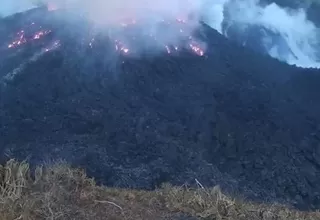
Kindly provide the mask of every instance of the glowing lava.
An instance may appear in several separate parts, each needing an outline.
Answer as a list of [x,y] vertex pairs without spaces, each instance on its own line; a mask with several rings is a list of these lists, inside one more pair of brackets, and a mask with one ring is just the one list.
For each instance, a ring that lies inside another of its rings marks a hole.
[[129,48],[124,45],[121,41],[117,40],[115,40],[115,47],[116,51],[119,51],[125,54],[129,53]]
[[8,46],[8,48],[13,48],[25,43],[26,43],[27,39],[26,41],[25,36],[24,30],[20,30],[22,31],[17,32],[17,36],[16,40],[12,41]]
[[45,52],[48,52],[52,50],[56,49],[61,45],[59,40],[57,40],[53,42],[53,44],[46,48],[45,47]]
[[[173,54],[183,49],[187,49],[195,54],[199,56],[204,56],[205,52],[201,43],[196,41],[191,35],[188,35],[188,21],[181,18],[176,18],[173,22],[162,20],[160,26],[164,29],[159,30],[150,28],[146,33],[144,23],[135,19],[127,19],[123,22],[119,22],[117,27],[114,27],[115,31],[111,30],[108,36],[114,43],[115,52],[116,51],[124,55],[135,53],[140,46],[146,43],[146,51],[151,44],[151,48],[162,48],[162,50],[168,54]],[[33,30],[38,27],[36,25],[33,21],[29,26],[17,32],[13,41],[8,44],[8,48],[16,48],[24,44],[41,39],[53,31],[50,30],[44,30],[40,25],[37,31]],[[80,42],[84,43],[93,49],[96,35],[89,31],[90,38],[86,37]],[[177,41],[171,43],[166,40],[166,32],[169,28],[170,34],[173,33],[175,38]],[[47,52],[60,46],[60,41],[56,41],[53,45],[47,47],[45,50]],[[48,4],[48,10],[54,10],[58,8],[51,4]],[[141,27],[144,28],[143,31],[140,31]]]
[[194,43],[190,43],[189,45],[192,51],[196,54],[200,56],[203,56],[204,54],[204,50],[199,46],[195,44],[197,43],[192,42]]
[[[168,54],[172,54],[173,52],[177,52],[181,49],[185,48],[188,49],[195,54],[199,56],[204,56],[205,51],[203,47],[191,36],[186,34],[191,31],[184,29],[188,28],[188,23],[186,19],[176,18],[173,22],[162,20],[160,22],[160,26],[165,27],[162,31],[154,32],[157,28],[153,29],[152,27],[146,34],[145,31],[139,32],[139,28],[141,27],[145,28],[148,24],[147,25],[135,19],[128,19],[125,21],[119,23],[119,26],[123,28],[120,33],[121,39],[125,39],[125,41],[118,40],[119,36],[111,36],[112,39],[118,39],[114,41],[115,43],[115,47],[116,51],[126,54],[131,52],[136,51],[134,46],[144,44],[145,42],[149,43],[154,44],[154,48],[163,47],[163,51],[167,52]],[[174,38],[180,39],[174,44],[170,44],[170,42],[166,42],[166,35],[162,32],[167,30],[165,29],[170,27],[170,35],[175,31]],[[131,30],[137,30],[133,36]],[[88,46],[92,47],[92,42],[90,42]],[[134,29],[131,28],[134,27]]]
[[40,31],[34,34],[33,40],[34,39],[39,39],[43,36],[48,34],[52,31],[49,30],[45,30],[47,31]]
[[[25,35],[27,35],[25,30],[21,30],[17,32],[15,38],[12,42],[8,44],[8,48],[15,48],[24,44],[25,44],[30,41],[37,40],[38,40],[43,37],[51,33],[51,30],[43,30],[37,31],[32,34],[32,37],[28,37]],[[34,26],[35,24],[33,21],[30,26]],[[29,33],[28,35],[30,35]]]

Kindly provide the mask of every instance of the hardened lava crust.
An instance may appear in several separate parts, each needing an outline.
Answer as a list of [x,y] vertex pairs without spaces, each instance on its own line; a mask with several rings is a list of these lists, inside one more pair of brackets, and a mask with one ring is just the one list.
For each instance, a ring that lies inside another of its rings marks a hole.
[[[179,45],[157,43],[160,49],[148,49],[156,36],[149,36],[148,41],[142,41],[142,32],[135,28],[135,20],[118,27],[131,29],[125,33],[132,37],[129,41],[124,42],[111,34],[96,32],[89,22],[76,20],[62,21],[57,14],[64,12],[36,9],[3,19],[0,26],[0,149],[2,162],[9,158],[26,159],[34,166],[59,160],[65,160],[75,166],[81,166],[100,183],[111,186],[134,188],[152,189],[165,182],[181,185],[186,183],[192,185],[199,181],[205,186],[219,185],[227,192],[258,200],[277,201],[303,208],[320,208],[320,131],[319,70],[297,68],[260,54],[229,41],[205,24],[200,24],[193,36],[184,36]],[[180,33],[185,21],[177,19],[164,24],[164,29],[174,28]]]

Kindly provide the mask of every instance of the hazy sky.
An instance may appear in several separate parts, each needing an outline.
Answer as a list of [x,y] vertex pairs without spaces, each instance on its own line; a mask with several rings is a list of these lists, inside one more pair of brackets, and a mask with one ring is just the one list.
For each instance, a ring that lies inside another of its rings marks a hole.
[[28,9],[28,8],[32,8],[32,0],[1,0],[0,3],[0,14],[3,16],[5,16]]

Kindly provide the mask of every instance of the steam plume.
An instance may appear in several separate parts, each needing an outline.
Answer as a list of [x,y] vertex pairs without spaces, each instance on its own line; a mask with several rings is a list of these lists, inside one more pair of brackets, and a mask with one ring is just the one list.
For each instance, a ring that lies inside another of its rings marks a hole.
[[[161,38],[161,43],[165,44],[170,43],[175,44],[181,41],[181,35],[174,31],[168,30],[164,32],[163,30],[159,31],[158,26],[159,22],[163,20],[169,20],[180,18],[188,20],[184,32],[184,37],[191,35],[198,26],[200,20],[204,19],[210,26],[228,37],[227,33],[222,24],[227,21],[231,24],[244,28],[237,30],[243,32],[247,31],[245,27],[256,26],[262,27],[270,32],[279,36],[281,40],[272,42],[272,36],[267,34],[260,40],[265,47],[266,52],[273,57],[283,60],[290,64],[295,64],[302,67],[320,67],[320,32],[316,25],[307,19],[305,9],[293,10],[282,8],[274,3],[264,6],[260,4],[259,0],[166,0],[159,1],[143,0],[119,0],[115,1],[107,0],[46,0],[46,2],[56,6],[69,9],[83,15],[99,26],[104,27],[108,27],[116,25],[120,22],[128,18],[133,18],[142,21],[140,25],[143,31],[151,32]],[[34,7],[36,0],[23,0],[17,1],[7,0],[3,0],[0,4],[0,14],[7,15]],[[281,51],[286,46],[288,53]]]

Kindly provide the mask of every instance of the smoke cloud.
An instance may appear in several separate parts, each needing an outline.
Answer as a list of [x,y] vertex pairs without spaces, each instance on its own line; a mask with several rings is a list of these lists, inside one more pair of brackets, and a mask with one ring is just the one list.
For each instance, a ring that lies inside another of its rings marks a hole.
[[76,10],[86,16],[92,20],[101,24],[111,24],[120,22],[124,19],[129,17],[139,19],[156,17],[160,17],[165,18],[189,15],[198,16],[200,7],[200,2],[196,0],[164,0],[160,1],[142,0],[116,0],[118,1],[103,0],[46,0],[48,4],[55,5],[60,8],[66,8]]
[[[75,21],[75,19],[85,19],[93,24],[95,28],[94,32],[101,32],[116,40],[117,47],[124,52],[131,51],[128,55],[133,55],[131,48],[135,46],[134,53],[138,55],[143,48],[148,47],[148,52],[156,52],[160,49],[169,53],[183,47],[187,47],[200,55],[203,54],[205,44],[195,38],[194,32],[199,26],[201,8],[201,2],[197,0],[163,0],[159,1],[145,0],[119,0],[115,1],[107,0],[40,0],[37,3],[36,0],[26,0],[14,4],[9,0],[5,0],[1,5],[0,13],[7,15],[20,11],[29,9],[40,3],[48,5],[49,9],[63,9],[63,13],[59,13],[59,20]],[[132,43],[135,34],[140,39]],[[70,28],[77,28],[75,25]],[[187,38],[190,42],[186,43]],[[73,32],[78,30],[69,30]]]
[[[227,28],[231,26],[241,27],[236,30],[244,33],[252,26],[262,27],[267,31],[260,41],[269,55],[276,58],[301,67],[320,67],[320,31],[312,22],[308,20],[304,9],[296,10],[290,10],[286,8],[282,8],[274,3],[268,5],[262,6],[258,0],[164,0],[160,1],[142,0],[119,0],[115,1],[107,0],[45,0],[53,7],[67,8],[76,13],[81,14],[101,27],[117,25],[126,19],[132,18],[143,21],[141,32],[148,31],[160,38],[163,44],[170,43],[174,44],[181,41],[181,34],[171,30],[159,30],[158,26],[161,21],[179,18],[188,20],[183,33],[184,37],[191,35],[198,26],[200,20],[204,20],[208,24],[222,34],[228,37]],[[23,0],[17,1],[7,0],[3,0],[0,4],[0,14],[7,15],[34,7],[35,0]],[[273,40],[275,34],[280,40]],[[227,22],[229,26],[222,26]]]
[[[294,10],[286,8],[282,8],[274,3],[268,5],[262,6],[258,0],[221,0],[217,1],[212,1],[210,7],[207,7],[206,16],[206,22],[221,33],[228,37],[228,27],[236,25],[237,31],[245,33],[241,36],[245,36],[249,29],[254,26],[258,28],[263,27],[266,32],[260,41],[264,46],[267,53],[273,57],[285,61],[290,64],[294,64],[301,67],[316,67],[320,68],[320,30],[312,22],[308,20],[304,9]],[[228,23],[228,26],[224,29],[220,26],[223,21]],[[277,40],[273,40],[274,36],[277,36]],[[243,44],[247,39],[243,39]]]

